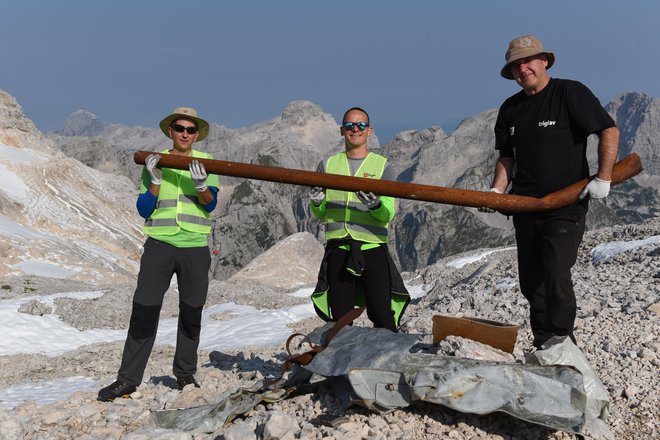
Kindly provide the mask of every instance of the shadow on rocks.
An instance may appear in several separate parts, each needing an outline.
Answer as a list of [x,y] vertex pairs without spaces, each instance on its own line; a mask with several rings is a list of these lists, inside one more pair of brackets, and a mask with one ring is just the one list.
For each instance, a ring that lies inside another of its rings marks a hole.
[[221,370],[235,372],[250,372],[259,373],[262,377],[279,376],[282,372],[282,368],[286,358],[285,354],[277,355],[283,359],[269,360],[263,359],[253,353],[247,359],[242,351],[235,355],[226,354],[218,351],[212,351],[209,355],[210,363],[203,366],[208,367],[212,366]]
[[162,385],[169,388],[174,389],[178,389],[178,387],[176,379],[170,376],[154,376],[150,378],[149,382],[156,385]]
[[425,416],[438,422],[440,429],[449,432],[435,432],[436,435],[447,434],[452,431],[458,431],[470,438],[475,434],[474,429],[502,438],[523,438],[527,440],[546,440],[554,437],[555,433],[562,434],[560,431],[532,423],[527,423],[504,412],[497,412],[481,415],[463,413],[444,406],[422,401],[415,401],[406,410],[421,416]]

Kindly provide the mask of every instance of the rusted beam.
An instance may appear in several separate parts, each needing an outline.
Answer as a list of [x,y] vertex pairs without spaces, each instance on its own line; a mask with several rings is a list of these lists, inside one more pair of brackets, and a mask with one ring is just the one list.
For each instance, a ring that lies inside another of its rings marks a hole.
[[[411,183],[354,177],[285,168],[226,161],[197,158],[209,173],[312,187],[320,187],[348,191],[364,191],[399,198],[473,207],[488,207],[501,212],[516,213],[548,211],[569,205],[576,201],[580,192],[590,179],[584,179],[568,187],[541,198],[443,187]],[[616,185],[642,172],[641,160],[635,152],[615,164],[613,172],[612,185]],[[134,154],[135,163],[144,164],[147,156],[151,154],[160,154],[159,167],[187,170],[192,157],[173,155],[141,150]]]

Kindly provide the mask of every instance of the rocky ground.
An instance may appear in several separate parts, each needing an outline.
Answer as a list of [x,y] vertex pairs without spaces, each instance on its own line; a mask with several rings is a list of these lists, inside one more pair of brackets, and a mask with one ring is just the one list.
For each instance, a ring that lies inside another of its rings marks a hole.
[[[199,371],[196,376],[202,387],[178,391],[170,371],[174,347],[155,346],[145,377],[150,378],[129,398],[106,403],[96,401],[96,392],[78,392],[54,404],[39,406],[30,401],[11,410],[0,409],[0,439],[278,439],[397,439],[569,439],[577,436],[528,423],[502,413],[479,416],[457,412],[439,405],[417,401],[410,406],[381,416],[356,405],[345,410],[331,394],[320,391],[259,405],[227,426],[206,434],[157,428],[151,413],[155,410],[190,407],[218,402],[223,393],[278,375],[286,356],[284,346],[253,347],[248,340],[243,350],[201,352]],[[609,393],[611,406],[607,424],[614,439],[658,438],[660,427],[659,369],[660,363],[660,246],[658,242],[624,252],[614,258],[595,264],[591,250],[602,243],[639,240],[660,235],[660,217],[641,224],[601,229],[586,234],[574,272],[579,307],[576,334],[578,344]],[[437,314],[479,317],[522,325],[511,360],[524,363],[524,353],[532,348],[525,303],[516,286],[517,272],[514,250],[504,250],[457,269],[446,265],[454,256],[418,272],[406,274],[411,284],[425,284],[430,290],[426,296],[410,304],[401,331],[422,335],[417,349],[438,350],[432,344],[432,317]],[[126,328],[133,286],[101,287],[35,277],[0,279],[0,299],[68,291],[103,290],[106,295],[96,300],[58,299],[56,313],[79,330],[102,326],[115,329]],[[2,386],[76,376],[94,377],[100,387],[114,381],[123,342],[83,346],[75,351],[53,357],[35,354],[0,357],[0,382]],[[212,282],[208,305],[231,301],[263,308],[282,308],[305,301],[261,283]],[[291,331],[307,333],[323,323],[315,317],[294,324]],[[176,298],[169,294],[162,313],[163,318],[176,315]],[[38,303],[24,311],[39,313]],[[365,318],[360,318],[357,325],[369,326]]]

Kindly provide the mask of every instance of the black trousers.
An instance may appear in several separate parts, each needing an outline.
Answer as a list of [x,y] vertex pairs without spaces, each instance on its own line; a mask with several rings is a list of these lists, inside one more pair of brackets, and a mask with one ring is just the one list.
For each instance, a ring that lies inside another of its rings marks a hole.
[[145,368],[155,341],[159,318],[165,292],[169,289],[173,274],[177,275],[179,294],[179,314],[176,347],[173,365],[173,372],[176,377],[182,377],[196,373],[197,366],[197,352],[201,327],[202,310],[206,300],[208,289],[208,274],[211,261],[209,247],[179,248],[150,238],[145,242],[136,290],[134,294],[132,311],[128,333],[118,374],[118,380],[137,386],[142,382]]
[[364,258],[364,270],[361,276],[355,276],[346,270],[348,260],[351,252],[338,248],[332,249],[328,257],[328,299],[333,319],[337,320],[346,313],[353,309],[356,303],[358,291],[361,287],[364,294],[368,317],[376,328],[385,328],[395,332],[397,331],[391,306],[391,293],[389,266],[386,254],[382,247],[362,251]]
[[585,215],[568,215],[560,216],[525,214],[513,216],[516,237],[520,288],[522,293],[530,304],[530,323],[534,337],[533,346],[539,347],[553,336],[568,336],[575,342],[573,331],[577,305],[571,275],[571,268],[576,263],[578,249],[583,237],[585,225]]

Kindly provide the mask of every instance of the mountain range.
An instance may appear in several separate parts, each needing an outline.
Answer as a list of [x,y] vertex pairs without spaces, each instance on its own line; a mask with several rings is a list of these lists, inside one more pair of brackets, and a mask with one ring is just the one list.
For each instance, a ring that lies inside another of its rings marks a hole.
[[[50,264],[68,269],[68,276],[85,279],[85,264],[107,266],[108,277],[133,277],[140,254],[142,219],[134,212],[141,167],[133,162],[133,153],[138,150],[160,151],[172,145],[157,127],[131,127],[103,122],[88,110],[78,110],[68,117],[62,130],[42,135],[12,96],[0,90],[0,167],[4,168],[5,187],[0,188],[1,230],[0,273],[12,274],[29,271],[30,264]],[[215,280],[227,279],[279,241],[298,232],[311,232],[322,242],[323,236],[320,224],[309,214],[307,187],[221,176],[220,201],[213,215],[213,231],[210,241],[214,254],[211,271]],[[498,110],[492,109],[464,119],[450,135],[438,127],[401,132],[383,146],[378,142],[378,121],[372,121],[377,135],[371,137],[370,148],[390,159],[400,181],[485,191],[489,188],[495,159],[493,127]],[[212,153],[216,159],[314,171],[319,161],[330,153],[344,149],[337,120],[310,101],[294,101],[287,105],[279,116],[249,127],[233,129],[212,122],[209,136],[195,147]],[[390,227],[390,250],[403,271],[414,271],[447,256],[474,249],[495,247],[514,243],[511,221],[501,214],[483,214],[472,208],[399,199],[395,218]],[[620,158],[632,152],[640,155],[645,171],[614,188],[605,202],[592,201],[588,219],[588,228],[634,223],[659,215],[660,168],[655,144],[660,137],[660,99],[632,92],[622,94],[605,106],[621,130]],[[590,139],[589,156],[594,173],[595,139]],[[36,252],[21,256],[19,250],[23,246],[34,247]]]

